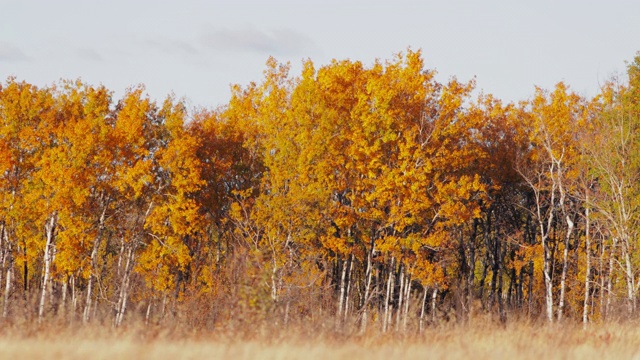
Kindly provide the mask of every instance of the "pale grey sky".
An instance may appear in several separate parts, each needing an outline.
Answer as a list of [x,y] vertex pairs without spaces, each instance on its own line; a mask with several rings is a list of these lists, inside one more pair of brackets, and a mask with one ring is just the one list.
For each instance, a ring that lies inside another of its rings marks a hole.
[[143,83],[151,97],[160,101],[170,93],[188,99],[191,105],[213,107],[228,102],[230,84],[261,80],[265,62],[270,55],[282,62],[290,61],[297,76],[303,59],[311,58],[317,66],[327,64],[334,58],[360,60],[369,65],[377,58],[387,59],[409,47],[422,50],[428,68],[437,70],[440,82],[454,76],[466,81],[476,76],[477,88],[507,101],[523,100],[531,96],[535,85],[550,89],[557,81],[566,81],[575,91],[588,96],[596,95],[600,85],[614,74],[625,72],[625,61],[631,61],[640,47],[640,1],[622,0],[548,0],[526,1],[511,0],[335,1],[289,1],[119,0],[109,1],[87,0],[0,0],[0,79],[3,83],[9,75],[42,87],[62,79],[80,79],[91,84],[103,84],[115,92],[117,100],[128,86]]

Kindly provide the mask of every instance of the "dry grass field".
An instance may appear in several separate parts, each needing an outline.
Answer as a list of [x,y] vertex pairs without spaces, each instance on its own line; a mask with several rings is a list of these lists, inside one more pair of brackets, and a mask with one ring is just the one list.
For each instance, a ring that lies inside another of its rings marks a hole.
[[250,338],[239,338],[228,334],[216,333],[207,334],[151,329],[121,329],[80,327],[57,329],[33,328],[28,330],[17,328],[3,328],[0,337],[0,359],[172,359],[369,359],[373,360],[414,359],[640,359],[640,327],[630,324],[593,326],[585,331],[580,326],[549,326],[513,324],[505,326],[443,326],[426,330],[422,335],[409,337],[390,334],[345,335],[341,336],[321,334],[300,336],[297,331],[256,335]]

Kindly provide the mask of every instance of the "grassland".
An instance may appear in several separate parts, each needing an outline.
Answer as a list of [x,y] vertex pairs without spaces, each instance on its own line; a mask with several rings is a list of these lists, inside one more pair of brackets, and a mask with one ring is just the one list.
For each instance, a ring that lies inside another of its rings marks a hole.
[[337,335],[329,332],[303,335],[295,329],[265,332],[249,337],[220,332],[205,333],[142,327],[122,329],[83,326],[58,328],[33,326],[28,328],[11,326],[3,328],[0,335],[0,359],[196,359],[369,359],[373,360],[414,359],[627,359],[640,358],[640,327],[633,323],[592,326],[586,329],[575,325],[539,325],[514,323],[509,325],[443,326],[427,329],[421,335],[403,336],[396,334],[371,333],[364,335]]

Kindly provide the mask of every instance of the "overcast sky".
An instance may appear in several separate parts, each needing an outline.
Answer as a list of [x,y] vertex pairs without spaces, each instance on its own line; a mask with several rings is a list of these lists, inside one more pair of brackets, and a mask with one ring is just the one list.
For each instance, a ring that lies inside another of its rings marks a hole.
[[282,62],[290,61],[297,76],[303,59],[311,58],[317,66],[327,64],[334,58],[360,60],[369,65],[377,58],[386,60],[408,47],[422,49],[427,68],[437,69],[439,81],[445,81],[453,75],[464,81],[476,77],[478,89],[508,101],[522,100],[532,96],[535,85],[550,89],[557,81],[565,81],[576,91],[587,96],[595,96],[600,85],[614,74],[625,73],[625,61],[631,61],[640,47],[640,1],[605,0],[546,0],[526,1],[512,0],[334,1],[215,1],[193,0],[169,1],[155,0],[69,1],[0,0],[0,79],[3,83],[10,75],[41,87],[62,79],[80,79],[92,85],[103,84],[115,92],[116,100],[129,85],[144,84],[151,98],[161,100],[170,93],[186,98],[192,106],[214,107],[228,102],[231,84],[261,80],[267,58],[271,55]]

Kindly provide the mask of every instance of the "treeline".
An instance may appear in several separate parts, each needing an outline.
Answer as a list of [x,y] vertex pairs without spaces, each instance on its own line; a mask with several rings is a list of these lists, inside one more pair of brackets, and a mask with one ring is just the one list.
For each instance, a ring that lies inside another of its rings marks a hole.
[[640,263],[638,248],[640,199],[640,56],[628,65],[628,80],[608,82],[594,99],[582,97],[560,82],[552,91],[537,89],[530,100],[506,104],[488,94],[473,97],[474,82],[437,82],[418,52],[408,52],[368,67],[357,61],[335,61],[318,69],[308,60],[299,76],[290,76],[288,66],[269,59],[262,82],[233,87],[230,103],[218,109],[186,111],[183,102],[170,97],[160,105],[147,98],[142,87],[130,89],[117,103],[108,89],[71,81],[40,89],[10,77],[0,89],[0,295],[3,319],[56,320],[122,324],[131,316],[156,324],[174,319],[194,327],[212,328],[242,324],[330,323],[340,329],[412,331],[446,320],[467,321],[478,316],[595,322],[636,316]]

